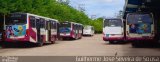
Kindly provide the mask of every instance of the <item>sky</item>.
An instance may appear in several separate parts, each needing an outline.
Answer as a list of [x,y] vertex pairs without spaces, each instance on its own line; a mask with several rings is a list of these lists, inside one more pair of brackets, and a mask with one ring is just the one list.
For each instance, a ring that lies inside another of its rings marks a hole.
[[115,14],[119,12],[121,9],[122,11],[125,3],[125,0],[70,0],[70,5],[75,8],[79,8],[78,7],[79,4],[82,8],[83,6],[85,10],[85,13],[90,17],[92,16],[90,15],[95,15],[97,16],[93,16],[97,18],[100,17],[108,17],[106,18],[111,17],[115,17]]

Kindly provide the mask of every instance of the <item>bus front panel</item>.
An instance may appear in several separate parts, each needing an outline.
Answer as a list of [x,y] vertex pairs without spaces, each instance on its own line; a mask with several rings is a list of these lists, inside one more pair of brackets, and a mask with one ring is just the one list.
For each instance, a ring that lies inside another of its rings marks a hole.
[[26,34],[27,20],[27,14],[13,13],[8,15],[7,14],[5,24],[6,36],[6,38],[7,36],[6,41],[14,41],[12,40],[17,41],[28,41],[28,37],[27,39]]
[[153,39],[154,35],[154,23],[152,18],[150,14],[128,14],[127,18],[126,29],[126,38],[129,40],[142,40]]

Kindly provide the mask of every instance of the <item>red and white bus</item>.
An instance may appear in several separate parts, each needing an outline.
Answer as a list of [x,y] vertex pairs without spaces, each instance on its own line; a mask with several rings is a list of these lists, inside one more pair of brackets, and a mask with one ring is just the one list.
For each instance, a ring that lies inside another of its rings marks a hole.
[[124,29],[123,20],[121,19],[116,19],[112,18],[114,19],[104,19],[103,24],[103,40],[105,41],[109,41],[109,43],[112,43],[110,44],[116,43],[120,41],[124,41],[125,37],[124,36]]
[[127,14],[126,23],[126,40],[132,41],[132,45],[133,47],[140,46],[140,44],[139,46],[140,42],[145,41],[149,41],[154,40],[155,34],[156,33],[155,30],[155,26],[153,18],[153,15],[149,13],[129,13]]
[[36,15],[28,13],[10,13],[12,14],[7,15],[5,19],[6,19],[5,22],[6,40],[5,38],[6,43],[7,42],[28,42],[35,43],[39,46],[41,46],[45,43],[55,43],[57,35],[57,23],[60,23],[57,20],[49,18]]
[[83,27],[82,24],[71,22],[66,21],[61,23],[60,24],[60,28],[59,29],[60,33],[60,37],[63,39],[68,38],[77,39],[82,38],[82,31]]

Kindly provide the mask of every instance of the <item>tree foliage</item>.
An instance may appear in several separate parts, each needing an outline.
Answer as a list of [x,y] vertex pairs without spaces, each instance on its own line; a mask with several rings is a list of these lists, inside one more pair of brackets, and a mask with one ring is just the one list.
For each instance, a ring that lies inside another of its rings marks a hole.
[[102,30],[103,26],[103,18],[98,18],[96,19],[92,21],[91,20],[91,25],[94,26],[96,34],[97,33],[102,33],[103,28]]
[[102,20],[100,19],[93,20],[88,17],[85,13],[77,10],[70,6],[69,5],[56,2],[56,0],[0,0],[0,13],[3,14],[7,14],[15,12],[22,12],[35,14],[43,16],[48,17],[59,20],[60,22],[65,21],[70,21],[84,24],[85,25],[93,25],[96,29],[97,33],[98,32],[102,31]]

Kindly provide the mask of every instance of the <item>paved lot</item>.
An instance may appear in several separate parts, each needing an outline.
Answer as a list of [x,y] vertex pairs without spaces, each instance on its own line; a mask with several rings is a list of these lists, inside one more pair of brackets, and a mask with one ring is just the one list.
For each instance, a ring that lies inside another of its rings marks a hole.
[[56,44],[45,45],[42,47],[23,48],[16,48],[18,47],[11,48],[13,47],[9,48],[0,48],[0,56],[7,56],[5,55],[10,56],[115,56],[117,54],[119,56],[160,56],[160,48],[132,48],[130,44],[131,43],[123,44],[119,44],[115,45],[111,44],[108,43],[103,41],[102,39],[102,35],[98,34],[100,35],[96,35],[92,37],[83,37],[83,38],[79,40],[75,40],[71,41],[72,40],[66,41],[57,41]]

